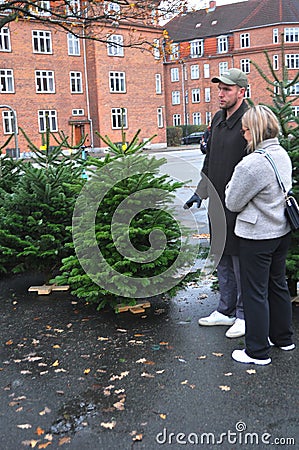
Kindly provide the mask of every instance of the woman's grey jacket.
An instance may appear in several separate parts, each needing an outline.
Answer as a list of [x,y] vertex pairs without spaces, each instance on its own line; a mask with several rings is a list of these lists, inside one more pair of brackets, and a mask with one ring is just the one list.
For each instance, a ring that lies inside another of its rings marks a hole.
[[[232,177],[226,188],[226,205],[229,210],[239,213],[237,217],[235,228],[235,234],[240,237],[244,238],[257,240],[277,238],[286,234],[290,231],[290,227],[285,216],[285,201],[283,193],[278,183],[274,170],[270,163],[263,154],[253,152],[243,158],[239,164],[235,167]],[[287,191],[291,189],[292,181],[292,168],[291,161],[286,151],[280,146],[277,138],[262,141],[256,149],[263,149],[271,155],[277,167],[279,173]]]

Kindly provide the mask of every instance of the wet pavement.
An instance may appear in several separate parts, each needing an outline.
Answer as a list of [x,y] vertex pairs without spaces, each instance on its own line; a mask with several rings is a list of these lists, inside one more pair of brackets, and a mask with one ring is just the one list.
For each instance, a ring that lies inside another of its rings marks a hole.
[[[243,347],[243,338],[231,340],[224,337],[226,327],[199,327],[196,321],[199,317],[210,313],[218,304],[218,293],[212,292],[210,279],[200,285],[193,284],[170,300],[163,298],[153,300],[151,307],[141,314],[124,313],[116,314],[110,310],[97,312],[94,306],[87,306],[67,293],[54,292],[46,296],[26,292],[29,286],[44,283],[42,275],[22,275],[0,281],[1,318],[1,361],[0,450],[16,450],[34,448],[96,450],[140,449],[221,448],[226,450],[276,447],[281,448],[299,448],[298,409],[298,350],[287,352],[272,348],[272,365],[262,367],[238,364],[231,359],[232,349]],[[293,303],[295,340],[298,344],[299,321],[298,305]]]

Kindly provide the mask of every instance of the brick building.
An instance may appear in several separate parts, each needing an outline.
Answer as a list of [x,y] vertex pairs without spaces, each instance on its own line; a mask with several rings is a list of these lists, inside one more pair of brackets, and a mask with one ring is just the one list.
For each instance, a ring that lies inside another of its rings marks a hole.
[[[165,65],[165,85],[167,112],[167,126],[190,124],[208,124],[212,116],[218,109],[217,85],[211,83],[211,78],[232,67],[240,68],[247,73],[249,82],[247,93],[254,103],[263,102],[272,104],[266,81],[261,77],[251,61],[257,63],[271,80],[275,81],[266,63],[266,58],[263,52],[267,50],[278,79],[282,79],[282,62],[281,43],[283,38],[285,45],[285,64],[289,71],[289,79],[293,79],[299,72],[299,0],[249,0],[243,2],[218,6],[216,1],[210,1],[208,8],[184,14],[173,19],[166,25],[169,36],[172,41],[170,54]],[[299,78],[297,83],[293,86],[289,94],[294,97],[294,112],[299,117]]]
[[[166,146],[165,101],[164,95],[163,64],[159,51],[152,55],[150,51],[127,47],[126,43],[131,39],[132,27],[120,22],[113,28],[110,23],[98,25],[103,35],[109,35],[108,43],[103,43],[92,40],[82,40],[54,25],[44,24],[34,18],[30,20],[23,19],[11,22],[0,29],[0,115],[0,145],[4,143],[9,135],[13,132],[15,114],[17,123],[37,146],[41,146],[41,135],[48,126],[52,132],[57,133],[62,130],[68,136],[71,144],[77,144],[83,135],[88,134],[86,145],[98,147],[106,145],[98,139],[96,132],[110,137],[113,142],[121,142],[121,124],[123,119],[128,141],[141,128],[140,140],[155,136],[152,146]],[[141,24],[134,24],[134,31],[150,43],[156,42],[161,36],[162,29],[155,25]],[[21,153],[28,152],[28,145],[22,134],[18,134],[18,142]],[[55,7],[55,2],[39,2],[50,7]],[[14,154],[14,140],[8,144]],[[53,138],[51,144],[55,145]]]

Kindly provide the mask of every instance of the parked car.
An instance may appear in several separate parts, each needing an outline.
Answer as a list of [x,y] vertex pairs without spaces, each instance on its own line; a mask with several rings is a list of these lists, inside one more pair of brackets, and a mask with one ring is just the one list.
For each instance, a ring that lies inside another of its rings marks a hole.
[[204,132],[194,132],[182,138],[182,144],[188,145],[186,144],[200,143],[204,134]]

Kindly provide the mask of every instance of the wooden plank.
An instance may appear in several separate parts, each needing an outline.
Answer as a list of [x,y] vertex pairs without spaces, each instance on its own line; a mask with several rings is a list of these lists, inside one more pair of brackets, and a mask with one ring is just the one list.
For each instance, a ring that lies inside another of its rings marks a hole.
[[142,313],[145,312],[145,309],[141,308],[141,307],[137,305],[135,306],[130,308],[130,312],[134,314]]
[[52,286],[50,285],[43,285],[41,286],[33,286],[29,287],[28,291],[31,292],[37,292],[39,296],[40,295],[46,295],[50,294],[52,290]]
[[299,295],[297,295],[297,296],[292,298],[291,301],[294,303],[299,303]]
[[52,291],[65,291],[69,290],[70,286],[68,285],[63,285],[61,286],[55,285],[52,286]]

